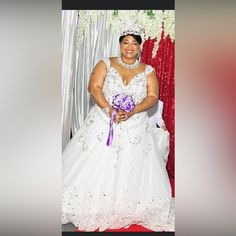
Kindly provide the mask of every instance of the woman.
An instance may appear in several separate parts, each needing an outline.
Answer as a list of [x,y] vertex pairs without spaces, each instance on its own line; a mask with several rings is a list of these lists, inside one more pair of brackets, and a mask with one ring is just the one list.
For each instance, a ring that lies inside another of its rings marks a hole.
[[[128,227],[132,224],[139,224],[154,231],[174,231],[173,209],[170,184],[161,151],[156,143],[156,136],[148,122],[147,111],[158,102],[158,80],[152,67],[139,62],[137,58],[142,40],[138,30],[128,29],[121,34],[120,41],[121,56],[116,58],[106,58],[98,62],[91,74],[88,89],[96,104],[91,110],[80,129],[74,136],[65,149],[63,156],[62,176],[63,180],[63,198],[62,202],[63,224],[71,222],[81,230],[90,231],[122,228]],[[115,109],[112,102],[117,94],[123,94],[131,96],[135,104],[134,109],[126,111],[119,109]],[[113,136],[109,133],[113,129]]]

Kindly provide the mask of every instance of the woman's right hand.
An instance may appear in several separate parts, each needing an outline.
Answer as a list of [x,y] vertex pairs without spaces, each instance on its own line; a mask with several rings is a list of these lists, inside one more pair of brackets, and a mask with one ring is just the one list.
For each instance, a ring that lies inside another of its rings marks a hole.
[[126,112],[122,110],[119,110],[116,114],[115,123],[119,124],[121,122],[127,120],[128,117],[127,116]]
[[109,112],[108,113],[111,118],[112,114],[115,110],[113,107],[109,107]]

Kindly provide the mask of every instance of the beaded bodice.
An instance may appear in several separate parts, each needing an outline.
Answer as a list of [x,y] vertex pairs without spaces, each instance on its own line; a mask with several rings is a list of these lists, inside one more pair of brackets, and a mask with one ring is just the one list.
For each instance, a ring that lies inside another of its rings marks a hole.
[[120,75],[117,70],[113,67],[111,65],[109,58],[104,58],[103,60],[105,63],[107,67],[107,75],[104,83],[103,90],[105,96],[108,102],[111,104],[114,96],[122,92],[133,97],[135,101],[135,104],[142,102],[145,98],[147,94],[147,75],[153,71],[154,70],[150,65],[146,65],[146,68],[144,72],[139,73],[135,75],[127,85],[124,85],[123,81]]
[[[146,65],[145,71],[142,72],[135,75],[127,85],[124,85],[123,81],[120,75],[117,70],[113,67],[111,65],[109,58],[105,58],[101,60],[103,60],[106,65],[107,69],[107,73],[103,87],[104,96],[111,106],[112,102],[114,96],[120,93],[124,93],[132,96],[134,100],[136,105],[143,101],[147,95],[147,75],[154,71],[153,67],[149,65]],[[124,122],[121,122],[119,126],[120,128],[124,127],[125,128],[135,128],[140,125],[145,123],[148,119],[147,112],[142,112],[134,115]],[[95,105],[95,111],[94,116],[98,116],[108,124],[109,120],[103,113],[97,105]]]

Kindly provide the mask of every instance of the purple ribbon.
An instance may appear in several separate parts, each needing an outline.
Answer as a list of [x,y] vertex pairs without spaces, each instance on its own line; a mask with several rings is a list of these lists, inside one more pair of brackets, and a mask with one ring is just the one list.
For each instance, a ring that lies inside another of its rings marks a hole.
[[114,134],[113,129],[113,125],[115,118],[116,113],[120,110],[127,111],[125,112],[130,112],[134,110],[135,106],[135,103],[133,98],[131,95],[127,95],[123,93],[119,94],[118,94],[113,97],[112,106],[112,107],[116,110],[112,112],[110,120],[109,128],[109,132],[107,141],[106,145],[109,146],[112,144],[113,136]]
[[117,112],[115,111],[113,111],[111,115],[109,129],[109,133],[106,145],[109,146],[112,144],[113,136],[113,123],[115,119],[115,116]]

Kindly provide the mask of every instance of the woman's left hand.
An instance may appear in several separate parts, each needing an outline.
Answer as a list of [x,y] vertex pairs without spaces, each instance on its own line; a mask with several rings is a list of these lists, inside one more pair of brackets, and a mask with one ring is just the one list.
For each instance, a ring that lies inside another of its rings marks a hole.
[[134,112],[126,112],[122,110],[120,110],[119,113],[119,122],[125,121],[129,119],[130,117],[134,115]]

